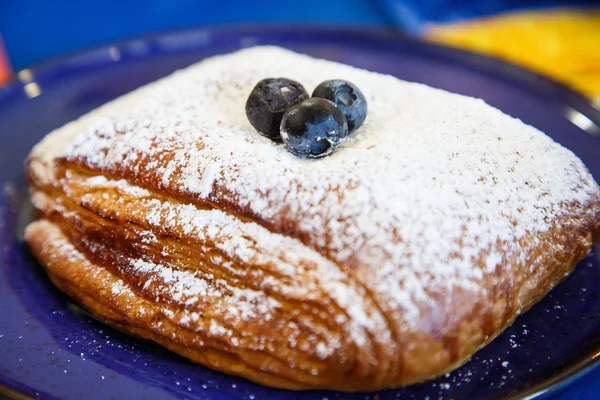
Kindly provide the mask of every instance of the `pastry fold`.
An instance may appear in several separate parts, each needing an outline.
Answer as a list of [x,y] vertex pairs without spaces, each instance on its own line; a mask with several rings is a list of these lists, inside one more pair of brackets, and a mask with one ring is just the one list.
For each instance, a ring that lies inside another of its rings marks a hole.
[[[579,159],[539,131],[505,115],[481,101],[271,47],[260,47],[208,59],[116,100],[49,134],[31,153],[26,164],[32,200],[40,216],[26,230],[27,243],[56,286],[97,317],[128,332],[154,341],[196,362],[270,386],[293,389],[327,388],[351,391],[396,387],[433,378],[460,366],[573,271],[600,236],[600,189]],[[370,104],[366,124],[332,156],[319,160],[299,160],[280,145],[260,136],[244,118],[244,102],[254,83],[263,78],[286,76],[301,82],[310,90],[325,78],[349,79],[364,91]]]

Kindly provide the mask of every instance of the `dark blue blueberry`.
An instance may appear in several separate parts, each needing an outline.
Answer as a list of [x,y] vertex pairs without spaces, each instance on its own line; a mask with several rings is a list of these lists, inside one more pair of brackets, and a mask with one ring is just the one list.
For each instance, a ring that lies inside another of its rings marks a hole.
[[289,108],[309,98],[307,91],[301,84],[292,80],[284,78],[267,78],[258,82],[252,91],[246,103],[245,107],[247,118],[254,128],[258,130],[261,134],[274,140],[281,140],[280,135],[280,126],[283,115]]
[[331,101],[320,98],[311,98],[289,109],[285,114],[281,123],[281,136],[288,150],[296,156],[304,158],[316,158],[326,156],[343,143],[347,137],[348,131],[346,119],[340,109]]
[[328,80],[321,83],[313,92],[312,97],[324,98],[333,101],[340,109],[346,118],[349,132],[350,134],[363,124],[367,114],[367,102],[362,92],[352,83],[344,80]]

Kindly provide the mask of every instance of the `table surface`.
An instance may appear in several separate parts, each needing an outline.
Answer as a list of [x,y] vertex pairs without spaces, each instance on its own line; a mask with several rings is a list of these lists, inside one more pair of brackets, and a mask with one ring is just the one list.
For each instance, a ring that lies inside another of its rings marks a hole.
[[[389,26],[393,21],[382,1],[354,0],[304,0],[300,2],[289,2],[283,5],[281,1],[269,0],[258,2],[247,2],[243,0],[230,0],[225,7],[218,1],[171,0],[167,2],[160,0],[147,0],[142,7],[139,2],[107,0],[102,2],[84,2],[76,1],[48,2],[40,0],[22,0],[14,2],[0,0],[0,30],[10,59],[16,71],[54,56],[95,44],[122,37],[130,36],[150,31],[207,24],[250,22],[288,21],[296,23],[351,24]],[[600,399],[600,368],[599,367],[553,397],[561,400]]]

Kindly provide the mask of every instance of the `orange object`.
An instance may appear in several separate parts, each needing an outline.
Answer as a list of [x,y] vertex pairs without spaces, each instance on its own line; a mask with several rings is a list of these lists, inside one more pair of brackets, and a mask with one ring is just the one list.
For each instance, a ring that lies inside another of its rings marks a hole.
[[558,9],[544,12],[537,11],[512,13],[483,19],[442,26],[431,26],[426,34],[427,38],[437,42],[473,50],[508,60],[532,69],[564,83],[592,97],[600,98],[600,9],[581,10]]
[[4,51],[4,46],[3,48],[1,37],[0,38],[0,85],[1,85],[9,80],[12,75],[8,59],[5,52]]

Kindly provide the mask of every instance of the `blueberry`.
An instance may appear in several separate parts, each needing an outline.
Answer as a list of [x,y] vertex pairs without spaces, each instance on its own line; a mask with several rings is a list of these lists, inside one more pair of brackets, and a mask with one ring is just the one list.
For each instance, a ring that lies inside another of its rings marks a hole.
[[274,140],[280,140],[280,126],[283,115],[289,108],[309,98],[307,91],[301,84],[292,80],[284,78],[267,78],[258,82],[252,91],[246,103],[245,107],[247,118],[254,128],[258,130],[261,134]]
[[294,155],[304,158],[316,158],[326,156],[343,143],[348,135],[348,129],[346,119],[340,109],[331,101],[320,98],[311,98],[289,109],[283,117],[281,124],[281,136],[288,150]]
[[346,118],[348,126],[349,133],[351,133],[361,126],[366,117],[368,108],[366,100],[362,92],[352,83],[344,80],[328,80],[321,83],[313,92],[312,97],[324,98],[333,101],[340,109]]

